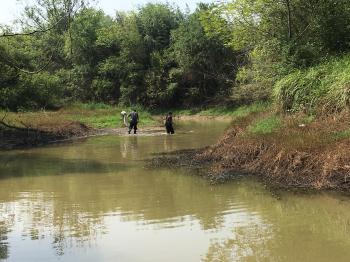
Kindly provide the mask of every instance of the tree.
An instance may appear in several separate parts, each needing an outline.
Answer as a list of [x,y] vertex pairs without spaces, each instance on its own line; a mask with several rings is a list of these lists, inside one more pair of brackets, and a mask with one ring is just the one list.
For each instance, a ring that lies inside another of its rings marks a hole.
[[230,47],[225,47],[221,40],[215,37],[208,37],[205,32],[200,20],[201,13],[206,11],[206,6],[203,6],[187,18],[172,35],[173,44],[172,45],[175,60],[182,72],[182,83],[185,99],[192,103],[198,103],[203,101],[203,99],[207,99],[216,95],[228,95],[237,70],[236,65],[236,58],[235,53]]

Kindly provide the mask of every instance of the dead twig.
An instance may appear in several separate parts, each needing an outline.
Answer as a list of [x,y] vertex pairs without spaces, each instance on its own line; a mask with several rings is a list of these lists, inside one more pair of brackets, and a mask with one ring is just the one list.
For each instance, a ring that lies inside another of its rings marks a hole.
[[2,118],[1,122],[3,122],[6,118],[8,113],[7,110]]

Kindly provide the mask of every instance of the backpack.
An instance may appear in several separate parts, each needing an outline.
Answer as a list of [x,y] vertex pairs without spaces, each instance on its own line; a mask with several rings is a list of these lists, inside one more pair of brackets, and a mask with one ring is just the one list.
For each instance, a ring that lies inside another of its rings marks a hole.
[[138,120],[138,114],[136,112],[132,112],[131,115],[131,121],[133,122],[137,122]]

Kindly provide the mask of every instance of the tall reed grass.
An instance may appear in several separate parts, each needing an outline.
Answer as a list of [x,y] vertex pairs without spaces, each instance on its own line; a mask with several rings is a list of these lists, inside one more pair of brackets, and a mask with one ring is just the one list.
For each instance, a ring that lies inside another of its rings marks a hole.
[[273,95],[276,103],[282,111],[300,112],[301,111],[308,113],[320,113],[325,114],[337,112],[345,110],[349,108],[350,100],[350,56],[346,56],[340,59],[333,59],[322,64],[305,70],[299,70],[292,73],[283,78],[275,84]]

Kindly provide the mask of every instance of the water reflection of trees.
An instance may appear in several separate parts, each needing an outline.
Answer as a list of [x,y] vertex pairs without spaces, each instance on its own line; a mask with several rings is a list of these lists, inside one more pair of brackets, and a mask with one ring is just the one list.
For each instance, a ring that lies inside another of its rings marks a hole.
[[[105,229],[103,216],[95,213],[91,214],[87,213],[71,204],[65,203],[59,200],[49,200],[53,197],[39,193],[32,192],[28,199],[22,199],[13,206],[14,201],[7,203],[8,207],[7,209],[11,209],[15,217],[20,218],[17,222],[22,229],[20,233],[23,238],[28,238],[33,241],[41,239],[52,238],[52,245],[58,255],[63,255],[65,248],[75,246],[83,246],[91,244],[95,240],[97,236],[104,233]],[[6,225],[0,228],[0,237],[3,231],[5,233],[14,226],[9,224],[11,216],[4,220]],[[3,250],[8,251],[7,243],[0,241],[0,248],[2,243],[5,243]]]
[[0,155],[0,178],[34,176],[49,176],[69,174],[75,173],[79,174],[83,173],[87,174],[106,173],[112,170],[116,170],[127,169],[124,163],[102,163],[98,161],[83,159],[65,159],[41,154],[32,156],[28,155],[20,155],[16,157],[11,157]]
[[303,195],[284,193],[281,200],[276,199],[266,192],[252,188],[248,192],[246,186],[237,190],[241,192],[240,197],[249,200],[248,210],[259,215],[260,220],[247,223],[240,223],[233,226],[229,237],[212,241],[206,255],[202,257],[202,261],[347,261],[350,256],[350,240],[349,236],[350,230],[350,203],[348,198],[342,202],[338,196],[333,197],[328,194],[312,195]]
[[219,194],[215,190],[208,194],[208,186],[206,182],[199,179],[194,184],[191,177],[183,175],[172,175],[167,171],[146,172],[140,168],[130,169],[121,169],[118,175],[115,170],[110,173],[106,173],[104,168],[94,170],[103,170],[102,174],[88,174],[81,175],[74,169],[73,175],[57,176],[23,177],[15,179],[3,179],[0,184],[0,200],[3,204],[0,211],[10,210],[24,222],[22,236],[34,240],[52,238],[53,247],[59,255],[64,254],[65,248],[75,245],[83,246],[92,244],[98,236],[108,232],[104,217],[117,214],[116,218],[125,221],[137,221],[140,227],[151,223],[153,228],[160,229],[171,221],[171,226],[181,226],[184,217],[190,216],[194,219],[199,219],[204,229],[220,227],[221,219],[221,213],[225,208],[227,199]]
[[9,216],[7,218],[0,216],[0,261],[3,260],[7,259],[9,256],[8,236],[7,236],[10,230],[9,230],[13,225],[14,224],[13,217]]
[[7,234],[6,227],[0,225],[0,260],[9,258],[8,257],[8,246],[6,242],[7,238]]
[[268,244],[271,239],[270,230],[269,226],[258,224],[252,223],[244,227],[234,228],[232,231],[232,238],[225,239],[222,241],[213,241],[209,247],[206,255],[202,257],[202,261],[207,262],[219,261],[222,262],[245,261],[274,261],[273,257],[270,254],[270,250]]
[[[130,163],[129,159],[137,154],[137,159],[148,154],[150,149],[145,147],[144,143],[148,142],[139,137],[125,138],[126,157],[123,161],[121,153],[111,154],[122,151],[122,142],[119,148],[112,144],[107,150],[108,160],[102,155],[100,150],[94,150],[83,159],[75,159],[77,149],[68,149],[67,154],[60,157],[55,154],[18,155],[16,159],[2,155],[0,159],[0,175],[18,176],[22,177],[0,180],[0,213],[7,213],[10,208],[14,209],[17,217],[26,218],[22,235],[33,240],[52,237],[52,244],[58,255],[62,255],[67,247],[91,245],[101,234],[108,233],[108,226],[105,218],[113,215],[118,220],[136,222],[136,226],[142,227],[146,225],[157,231],[167,227],[181,227],[186,219],[198,221],[203,231],[226,231],[231,233],[213,241],[203,261],[231,261],[235,258],[260,259],[285,255],[280,259],[294,261],[319,257],[322,262],[322,257],[329,258],[320,244],[329,244],[329,249],[350,257],[350,253],[344,246],[350,246],[350,205],[348,201],[340,202],[338,198],[327,195],[306,196],[282,194],[280,200],[276,198],[261,185],[252,181],[246,181],[220,186],[211,186],[203,179],[185,175],[190,170],[143,170],[137,161]],[[10,217],[4,219],[5,231],[0,231],[0,248],[1,256],[8,256],[8,248],[6,242],[7,230],[12,228]],[[154,145],[154,152],[160,146],[169,149],[173,146],[171,140]],[[308,250],[302,257],[287,246],[290,241],[297,250]],[[338,246],[333,243],[343,243]]]
[[[173,143],[173,138],[165,137],[132,137],[117,138],[112,136],[104,138],[98,138],[89,142],[72,146],[62,146],[37,149],[18,152],[0,153],[0,204],[0,212],[7,213],[10,208],[18,218],[25,218],[21,235],[34,241],[45,238],[52,238],[52,244],[58,254],[63,254],[66,247],[76,245],[84,245],[91,244],[98,235],[108,232],[105,221],[106,214],[119,214],[117,218],[126,221],[140,221],[139,227],[152,222],[154,227],[161,228],[164,221],[183,221],[184,216],[200,217],[207,221],[202,225],[211,227],[222,222],[212,215],[212,211],[205,210],[200,215],[202,201],[198,198],[206,193],[202,190],[205,186],[200,190],[200,194],[192,194],[197,188],[184,176],[172,176],[166,171],[150,173],[139,168],[134,169],[130,160],[138,160],[160,151],[175,150],[188,147],[196,147],[203,142],[201,138],[181,137],[181,143]],[[7,254],[8,248],[5,242],[1,242],[3,247],[2,252]],[[10,218],[5,218],[6,230],[13,228],[8,222]],[[220,211],[220,205],[216,207],[214,198],[210,206]],[[214,141],[213,132],[207,135]],[[220,134],[218,129],[215,136]],[[6,237],[5,233],[0,236]]]

